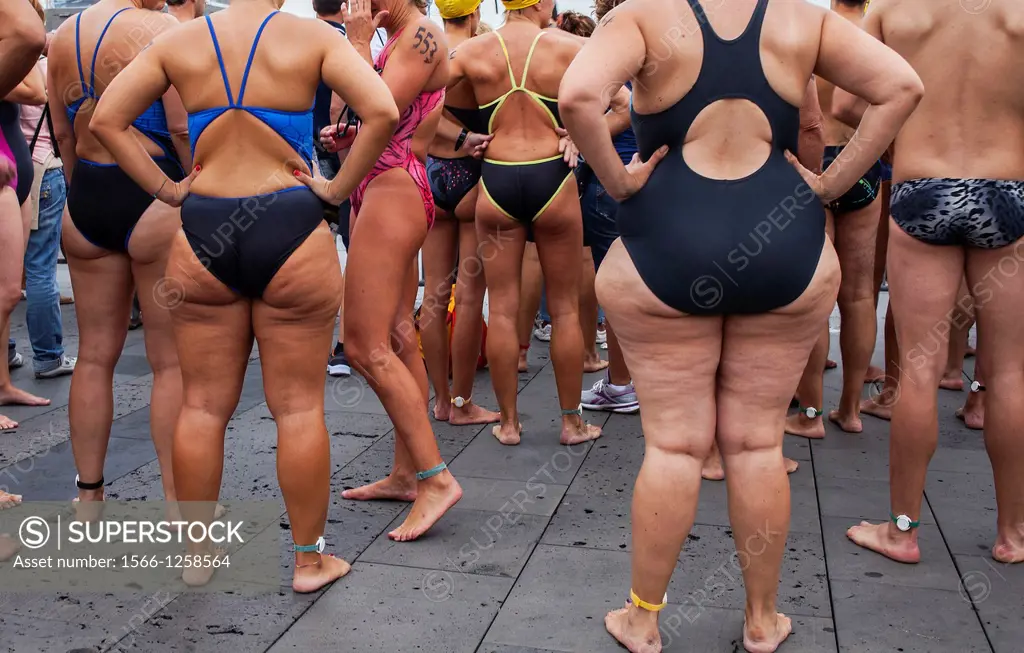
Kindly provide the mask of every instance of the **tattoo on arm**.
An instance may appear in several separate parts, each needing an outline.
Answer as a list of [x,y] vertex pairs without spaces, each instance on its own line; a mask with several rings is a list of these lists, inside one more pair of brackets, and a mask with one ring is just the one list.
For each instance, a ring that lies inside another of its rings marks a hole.
[[615,19],[615,15],[607,15],[599,22],[599,26],[605,26],[611,23]]
[[413,49],[422,55],[425,63],[432,63],[438,48],[437,44],[432,33],[422,26],[419,27],[414,35],[414,40]]

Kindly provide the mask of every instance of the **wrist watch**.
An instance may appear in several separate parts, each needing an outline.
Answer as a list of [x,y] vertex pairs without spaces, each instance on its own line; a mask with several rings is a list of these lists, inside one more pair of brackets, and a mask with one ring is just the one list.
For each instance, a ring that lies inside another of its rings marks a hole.
[[896,516],[891,514],[891,519],[899,531],[904,532],[909,532],[910,530],[919,526],[919,521],[912,521],[908,516],[903,514]]
[[812,407],[806,407],[803,412],[809,419],[814,419],[824,413],[820,410]]
[[451,403],[457,408],[462,408],[468,404],[471,403],[471,399],[467,399],[460,396],[452,398]]

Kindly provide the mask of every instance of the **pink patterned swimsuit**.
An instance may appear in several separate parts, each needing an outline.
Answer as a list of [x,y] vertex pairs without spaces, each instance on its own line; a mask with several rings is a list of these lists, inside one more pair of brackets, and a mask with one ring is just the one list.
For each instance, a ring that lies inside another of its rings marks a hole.
[[[4,159],[10,162],[10,165],[16,169],[17,167],[15,157],[8,144],[2,131],[0,131],[0,159]],[[14,175],[9,181],[6,185],[17,189],[17,175],[16,171]]]
[[[432,226],[435,218],[435,207],[426,170],[425,165],[411,150],[413,137],[418,127],[429,114],[443,104],[446,91],[442,88],[435,91],[420,93],[400,117],[398,127],[383,153],[370,172],[353,192],[350,199],[354,216],[358,214],[368,186],[375,178],[390,169],[403,168],[408,172],[420,192],[428,223],[428,228]],[[383,72],[395,42],[403,31],[399,31],[389,39],[374,61],[377,72]]]

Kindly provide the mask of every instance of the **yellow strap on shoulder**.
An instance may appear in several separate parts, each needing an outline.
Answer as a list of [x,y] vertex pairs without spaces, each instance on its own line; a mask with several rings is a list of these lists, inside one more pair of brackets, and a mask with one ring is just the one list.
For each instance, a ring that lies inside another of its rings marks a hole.
[[667,592],[665,595],[661,604],[654,604],[641,600],[635,592],[631,588],[630,593],[630,600],[632,604],[641,609],[652,612],[659,612],[667,606]]

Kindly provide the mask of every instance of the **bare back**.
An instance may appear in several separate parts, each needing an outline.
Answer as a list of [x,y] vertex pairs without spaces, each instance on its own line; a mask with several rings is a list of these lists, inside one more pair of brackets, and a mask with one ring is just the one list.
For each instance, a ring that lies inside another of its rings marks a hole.
[[[94,93],[98,98],[114,78],[161,34],[173,28],[178,24],[175,19],[159,12],[141,9],[130,9],[113,18],[119,7],[112,5],[95,5],[83,12],[77,17],[62,24],[52,42],[48,54],[48,74],[54,85],[51,90],[59,90],[59,101],[65,109],[83,100],[73,125],[78,157],[102,163],[113,163],[113,158],[91,133],[87,126],[97,101],[89,97],[83,83],[93,86]],[[151,155],[157,156],[162,153],[160,146],[136,132],[137,136]],[[102,41],[98,53],[96,47],[102,35]]]
[[[674,105],[693,88],[702,69],[704,47],[700,22],[686,0],[634,0],[606,17],[604,23],[618,19],[617,12],[627,10],[642,34],[646,51],[633,88],[633,109],[640,114],[659,113]],[[724,100],[713,104],[698,117],[686,137],[685,158],[702,174],[718,178],[738,178],[756,170],[766,158],[772,138],[771,129],[761,110],[744,100]],[[769,84],[781,98],[796,107],[800,107],[817,60],[824,12],[801,1],[771,0],[766,9],[760,43],[761,64]],[[748,28],[758,0],[704,0],[702,5],[707,16],[703,29],[712,30],[724,41],[736,39]]]
[[[456,56],[472,87],[477,103],[482,107],[502,97],[513,85],[509,68],[516,84],[522,83],[523,88],[546,98],[557,99],[559,85],[566,70],[581,47],[581,40],[559,30],[543,30],[525,21],[514,21],[498,29],[508,53],[507,61],[496,32],[475,37],[461,45]],[[558,139],[551,117],[537,101],[525,92],[513,92],[502,102],[491,119],[490,132],[496,135],[488,147],[488,158],[504,161],[530,161],[549,157],[558,151]],[[526,63],[532,46],[534,50],[527,70]],[[523,80],[524,68],[527,73]]]
[[[191,187],[195,193],[219,196],[252,196],[276,191],[299,183],[292,174],[295,169],[308,170],[308,165],[296,150],[266,123],[247,111],[229,110],[211,121],[195,142],[195,161],[204,170]],[[265,26],[253,55],[241,102],[246,107],[300,113],[309,112],[321,75],[324,44],[319,35],[333,36],[333,28],[314,20],[278,13]],[[207,21],[200,19],[182,25],[161,44],[161,63],[168,79],[178,91],[189,114],[229,106],[224,78]],[[246,66],[258,31],[267,14],[255,9],[220,12],[211,18],[233,102],[239,103]]]
[[916,70],[927,89],[923,100],[898,135],[894,161],[894,181],[922,178],[1024,179],[1024,85],[1020,82],[1024,59],[1024,4],[1018,0],[989,0],[983,12],[969,13],[960,0],[875,0],[869,10],[866,28],[905,58]]

